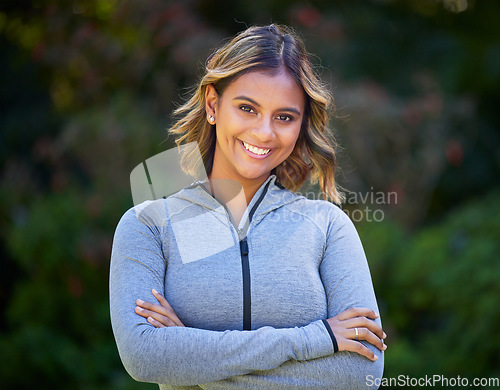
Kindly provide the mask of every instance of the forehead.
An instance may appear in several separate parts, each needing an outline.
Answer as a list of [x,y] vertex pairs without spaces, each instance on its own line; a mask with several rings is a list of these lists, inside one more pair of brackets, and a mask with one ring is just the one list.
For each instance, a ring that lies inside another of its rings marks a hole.
[[232,99],[239,96],[243,96],[251,98],[261,105],[273,107],[294,106],[300,109],[304,108],[305,100],[304,91],[298,82],[286,71],[280,71],[276,73],[261,71],[254,71],[240,76],[229,85],[224,93],[225,96]]

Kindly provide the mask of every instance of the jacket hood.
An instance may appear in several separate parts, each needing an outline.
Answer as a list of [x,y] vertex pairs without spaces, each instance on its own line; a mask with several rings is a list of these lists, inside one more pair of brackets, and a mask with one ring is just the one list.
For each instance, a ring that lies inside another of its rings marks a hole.
[[[281,185],[277,180],[276,176],[272,173],[259,188],[248,205],[242,220],[248,219],[248,224],[252,221],[256,222],[264,217],[268,213],[287,204],[297,201],[304,197],[293,193]],[[174,194],[170,198],[186,201],[200,206],[208,210],[223,213],[227,212],[225,205],[212,195],[209,189],[210,185],[208,181],[198,181]],[[233,192],[235,197],[239,192],[237,187],[228,190]]]

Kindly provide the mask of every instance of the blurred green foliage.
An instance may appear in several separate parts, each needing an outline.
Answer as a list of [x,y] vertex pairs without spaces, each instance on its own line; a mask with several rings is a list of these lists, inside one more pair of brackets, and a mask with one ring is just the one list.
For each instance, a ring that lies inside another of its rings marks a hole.
[[140,389],[157,386],[133,382],[121,365],[110,327],[108,297],[108,269],[113,231],[120,217],[132,204],[128,175],[139,162],[172,146],[172,140],[165,140],[171,110],[180,103],[200,73],[207,55],[224,39],[251,24],[288,23],[300,32],[336,96],[337,115],[331,123],[342,145],[343,185],[359,194],[396,192],[397,203],[367,205],[385,211],[383,222],[357,223],[370,265],[388,341],[385,376],[439,374],[447,376],[500,376],[499,347],[499,284],[500,191],[500,118],[497,114],[500,88],[500,45],[499,2],[445,0],[303,2],[282,0],[245,2],[228,1],[93,0],[31,2],[4,1],[0,7],[0,51],[2,87],[0,94],[0,332],[0,388]]
[[[16,261],[11,270],[14,274],[3,274],[4,288],[10,285],[9,302],[2,320],[4,338],[0,337],[0,355],[7,357],[0,366],[0,382],[3,388],[30,388],[34,385],[41,388],[114,388],[119,389],[140,388],[127,375],[120,363],[110,327],[107,281],[112,234],[120,214],[131,206],[127,171],[162,142],[161,122],[137,102],[125,96],[110,100],[108,106],[89,108],[71,117],[60,136],[38,146],[39,153],[60,162],[60,158],[67,158],[69,167],[61,170],[53,181],[53,190],[42,194],[33,194],[25,206],[21,206],[4,186],[0,198],[12,206],[11,225],[5,230],[8,254]],[[139,128],[143,137],[137,140],[134,136]],[[82,166],[74,170],[75,160]]]
[[496,188],[479,202],[473,201],[455,209],[440,223],[423,229],[414,235],[404,233],[395,225],[389,222],[361,224],[359,231],[368,255],[377,293],[382,299],[382,312],[386,313],[384,327],[389,335],[387,342],[389,347],[386,356],[386,376],[409,375],[415,377],[445,373],[449,377],[500,377],[500,359],[497,353],[500,347],[500,337],[496,331],[500,318],[500,313],[498,309],[500,264],[498,256],[500,251],[500,189]]

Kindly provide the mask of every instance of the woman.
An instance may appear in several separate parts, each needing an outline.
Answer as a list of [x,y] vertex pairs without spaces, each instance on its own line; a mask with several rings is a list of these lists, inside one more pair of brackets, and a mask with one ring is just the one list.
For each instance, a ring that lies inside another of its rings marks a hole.
[[[385,334],[382,330],[368,266],[356,231],[348,217],[336,206],[324,200],[309,200],[292,192],[300,187],[309,175],[318,181],[325,197],[341,202],[334,178],[336,163],[333,142],[327,136],[328,111],[331,101],[330,95],[314,73],[301,40],[285,27],[272,25],[265,27],[251,27],[217,50],[207,61],[206,72],[192,98],[176,112],[182,117],[169,131],[180,136],[176,143],[197,142],[209,180],[195,183],[168,197],[137,206],[123,216],[116,230],[113,246],[110,276],[111,321],[123,365],[135,380],[159,383],[161,389],[298,389],[367,388],[367,376],[382,378]],[[188,155],[184,159],[185,169],[192,169],[198,162]]]

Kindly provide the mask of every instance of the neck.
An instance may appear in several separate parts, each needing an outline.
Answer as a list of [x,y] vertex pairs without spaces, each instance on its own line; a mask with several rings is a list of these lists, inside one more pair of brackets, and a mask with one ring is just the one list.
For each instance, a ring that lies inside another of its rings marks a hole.
[[254,180],[242,182],[233,179],[221,178],[216,177],[216,175],[211,174],[209,177],[209,191],[221,202],[225,204],[230,213],[235,225],[238,226],[244,213],[253,197],[267,177],[261,180]]
[[226,203],[242,192],[247,207],[257,191],[269,176],[253,180],[236,180],[211,174],[209,178],[212,193],[220,200]]

